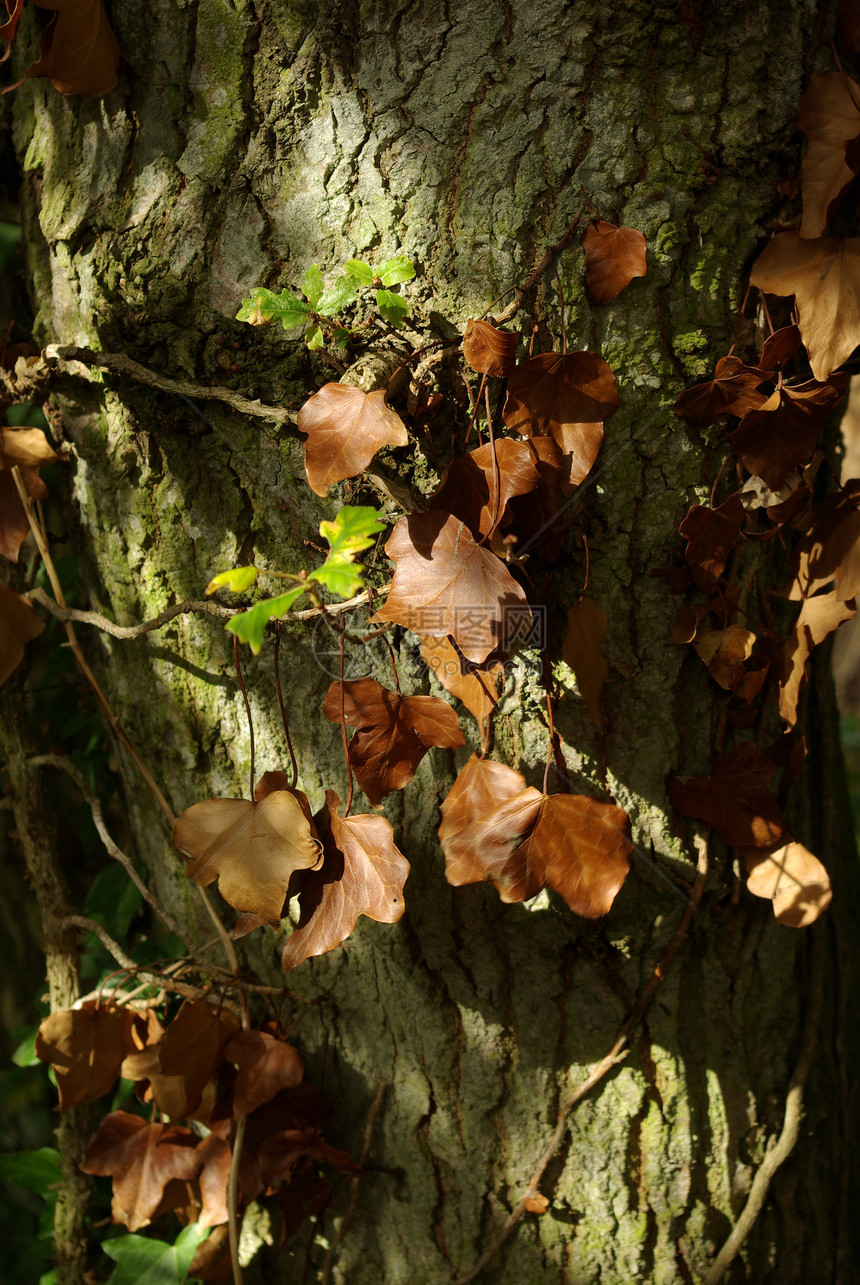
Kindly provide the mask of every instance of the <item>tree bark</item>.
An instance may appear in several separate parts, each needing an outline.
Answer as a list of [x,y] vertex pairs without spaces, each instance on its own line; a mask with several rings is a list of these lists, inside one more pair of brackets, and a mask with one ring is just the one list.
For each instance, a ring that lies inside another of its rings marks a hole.
[[[665,4],[466,0],[456,5],[201,0],[181,5],[116,0],[111,13],[129,67],[104,100],[64,99],[42,80],[22,85],[14,109],[36,339],[126,354],[171,379],[218,385],[293,411],[333,373],[281,330],[250,329],[233,318],[252,286],[298,286],[307,267],[405,253],[421,266],[408,296],[416,317],[451,335],[529,273],[587,198],[602,217],[640,229],[649,241],[649,273],[606,307],[588,305],[579,254],[565,253],[527,303],[544,347],[560,342],[559,289],[566,300],[568,346],[599,350],[617,373],[620,396],[587,497],[591,593],[609,616],[606,730],[597,737],[568,669],[555,668],[566,772],[576,787],[608,794],[631,813],[636,844],[631,875],[606,920],[582,922],[553,895],[506,907],[490,887],[449,888],[435,835],[456,764],[437,750],[386,808],[411,867],[404,920],[390,927],[362,920],[346,945],[285,977],[289,995],[319,1003],[296,1033],[305,1061],[337,1105],[330,1140],[359,1154],[370,1104],[385,1089],[355,1210],[330,1265],[334,1282],[447,1284],[472,1268],[528,1185],[564,1097],[604,1055],[679,924],[696,875],[691,830],[668,807],[666,774],[709,771],[714,691],[703,665],[671,642],[672,596],[653,571],[672,562],[686,508],[709,494],[720,453],[683,429],[668,408],[686,381],[708,373],[733,342],[748,261],[767,236],[779,179],[797,167],[796,104],[818,42],[818,7],[809,0]],[[832,871],[836,900],[827,920],[807,933],[776,926],[769,907],[735,887],[717,843],[704,903],[626,1058],[577,1109],[543,1186],[551,1207],[522,1221],[481,1279],[514,1285],[703,1281],[738,1218],[768,1147],[782,1131],[787,1091],[806,1040],[816,1039],[796,1148],[774,1175],[762,1211],[724,1280],[771,1283],[847,1281],[855,1254],[855,1037],[845,1018],[859,960],[849,930],[858,902],[854,840],[844,804],[829,676],[820,665],[808,704],[810,761],[791,824]],[[127,626],[201,594],[212,573],[253,557],[285,570],[305,565],[321,519],[363,492],[359,478],[318,503],[304,482],[301,441],[293,429],[82,368],[54,391],[68,457],[67,504],[94,609]],[[130,737],[174,808],[248,789],[249,737],[222,622],[191,614],[132,641],[87,634],[88,657]],[[320,711],[333,671],[322,626],[285,625],[290,715],[303,788],[318,807],[327,787],[347,792],[340,739]],[[528,655],[517,663],[496,717],[494,753],[540,785],[547,748],[541,670]],[[161,899],[195,926],[199,917],[161,815],[118,750],[138,852]],[[247,668],[260,774],[285,760],[269,646]],[[585,555],[575,544],[544,576],[551,638],[586,583]],[[346,1186],[315,1230],[308,1273],[319,1279],[348,1207]],[[394,471],[427,492],[435,463],[421,438]],[[261,979],[281,979],[271,933],[242,943]],[[255,1259],[266,1280],[297,1280],[293,1244],[280,1256],[265,1246]],[[408,636],[397,654],[404,692],[430,690]],[[388,659],[379,643],[348,662],[389,685]]]

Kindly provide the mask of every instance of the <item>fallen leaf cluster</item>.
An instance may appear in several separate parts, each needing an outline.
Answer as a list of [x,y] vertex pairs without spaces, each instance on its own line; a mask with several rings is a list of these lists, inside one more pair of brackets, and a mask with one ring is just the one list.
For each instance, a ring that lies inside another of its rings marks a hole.
[[[109,1093],[119,1076],[134,1082],[137,1101],[156,1110],[163,1120],[148,1122],[140,1114],[116,1109],[105,1116],[87,1148],[81,1168],[88,1174],[112,1177],[112,1219],[134,1233],[172,1209],[184,1224],[195,1222],[208,1229],[227,1223],[226,1191],[237,1121],[247,1120],[238,1170],[238,1211],[261,1196],[274,1197],[283,1212],[283,1239],[298,1227],[308,1203],[318,1211],[329,1199],[329,1188],[316,1171],[321,1161],[349,1171],[358,1168],[345,1153],[329,1146],[320,1131],[331,1110],[323,1095],[304,1081],[304,1068],[298,1052],[268,1024],[259,1029],[241,1029],[237,1015],[203,999],[185,1003],[165,1028],[155,1008],[139,1010],[90,1001],[75,1009],[54,1013],[43,1022],[36,1037],[36,1054],[53,1067],[59,1088],[61,1112]],[[215,1237],[191,1275],[214,1280],[226,1260],[226,1245]],[[202,1261],[216,1249],[216,1262],[207,1269]],[[195,1129],[176,1121],[194,1121]]]

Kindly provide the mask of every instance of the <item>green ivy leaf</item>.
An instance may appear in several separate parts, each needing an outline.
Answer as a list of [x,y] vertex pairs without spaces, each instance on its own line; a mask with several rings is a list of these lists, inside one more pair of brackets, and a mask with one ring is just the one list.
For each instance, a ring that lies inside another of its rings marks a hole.
[[387,290],[378,290],[376,294],[377,306],[384,319],[394,327],[398,327],[408,314],[408,307],[401,297]]
[[196,1223],[183,1228],[174,1245],[147,1237],[131,1234],[102,1242],[102,1250],[118,1264],[108,1280],[108,1285],[182,1285],[186,1279],[198,1245],[209,1236],[209,1228],[201,1228]]
[[360,286],[355,277],[343,275],[334,284],[326,289],[320,298],[318,304],[318,311],[325,316],[332,316],[355,301],[358,296]]
[[10,1153],[0,1156],[0,1176],[17,1185],[47,1198],[51,1193],[51,1189],[61,1182],[62,1178],[60,1155],[56,1149],[45,1147],[33,1150]]
[[25,1068],[39,1065],[43,1065],[42,1060],[38,1058],[35,1052],[35,1039],[38,1028],[37,1026],[15,1028],[12,1033],[13,1038],[19,1041],[11,1057],[12,1062],[19,1067]]
[[333,335],[339,349],[345,348],[352,338],[352,332],[348,329],[338,327],[334,330]]
[[365,287],[372,285],[374,277],[373,269],[363,261],[352,259],[345,264],[345,270],[348,275],[355,278],[358,282],[360,286]]
[[319,300],[323,293],[324,287],[322,274],[318,265],[314,264],[307,270],[302,283],[302,289],[311,308],[316,310]]
[[242,593],[255,583],[259,572],[255,566],[245,566],[225,571],[216,575],[208,584],[205,591],[207,596],[224,587],[233,593]]
[[318,324],[312,323],[305,332],[305,341],[309,350],[315,350],[323,347],[324,341],[323,332]]
[[333,593],[343,598],[352,597],[364,588],[364,581],[360,573],[364,570],[363,565],[355,563],[349,555],[330,554],[322,566],[309,573],[308,580],[313,580],[322,584]]
[[238,319],[253,325],[265,325],[274,320],[280,320],[286,330],[292,329],[305,321],[310,310],[310,305],[285,289],[278,294],[264,288],[257,288],[248,299],[242,300],[242,306],[236,315]]
[[126,940],[129,927],[142,902],[142,896],[123,867],[113,862],[99,871],[89,888],[84,905],[84,914],[101,922],[115,940]]
[[415,275],[414,263],[404,256],[399,255],[390,259],[380,268],[379,275],[384,287],[389,287],[413,279]]
[[371,507],[343,505],[333,520],[320,522],[319,532],[329,544],[333,554],[351,557],[374,543],[375,536],[387,526],[380,518],[379,512]]
[[269,620],[284,615],[305,591],[305,585],[300,585],[275,598],[261,600],[248,609],[235,615],[226,625],[226,629],[237,636],[241,642],[249,644],[254,655],[258,655],[261,649],[265,628]]

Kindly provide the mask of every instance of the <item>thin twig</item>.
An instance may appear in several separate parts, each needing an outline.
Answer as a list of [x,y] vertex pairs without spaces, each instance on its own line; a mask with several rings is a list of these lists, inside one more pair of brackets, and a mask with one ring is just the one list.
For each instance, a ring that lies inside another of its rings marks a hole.
[[99,613],[75,609],[62,606],[48,596],[42,588],[37,587],[29,591],[28,596],[60,621],[92,625],[116,638],[123,639],[132,639],[162,627],[178,616],[191,613],[207,614],[223,619],[229,619],[235,614],[232,609],[214,601],[198,601],[188,600],[170,607],[153,619],[134,626],[123,626],[115,624]]
[[697,874],[690,898],[677,929],[649,981],[640,994],[632,1010],[620,1028],[612,1048],[579,1085],[563,1098],[559,1110],[556,1128],[536,1167],[526,1191],[506,1221],[494,1244],[483,1254],[470,1272],[454,1281],[454,1285],[469,1285],[494,1258],[528,1210],[528,1205],[538,1193],[538,1188],[547,1167],[562,1145],[572,1110],[626,1055],[626,1047],[633,1032],[640,1023],[686,936],[704,890],[708,872],[708,837],[701,837],[696,840],[698,853]]
[[[176,981],[172,978],[143,969],[123,951],[121,946],[111,937],[103,926],[96,921],[87,917],[71,913],[63,918],[62,925],[81,929],[94,933],[121,968],[136,976],[147,985],[154,985],[160,989],[174,992],[191,999],[197,999],[211,994],[211,987],[202,988]],[[116,992],[110,991],[111,998],[117,998]]]
[[[223,402],[244,415],[278,422],[296,424],[296,414],[281,407],[265,405],[258,400],[250,400],[229,389],[198,384],[183,380],[173,380],[149,370],[122,353],[99,353],[72,345],[52,345],[46,347],[43,358],[50,365],[77,360],[85,366],[106,369],[133,379],[137,382],[171,393],[199,400],[214,400]],[[61,373],[72,376],[75,372],[61,369]]]
[[540,262],[523,285],[517,289],[514,300],[496,317],[496,321],[499,326],[512,319],[519,310],[528,293],[540,279],[555,257],[565,248],[579,224],[583,212],[588,204],[587,198],[583,198],[579,208],[573,220],[559,241],[547,250]]
[[[329,1285],[334,1262],[339,1249],[356,1216],[359,1193],[359,1187],[362,1174],[359,1172],[354,1175],[351,1181],[348,1207],[341,1224],[324,1260],[321,1277],[321,1285]],[[375,1125],[386,1091],[386,1084],[381,1082],[368,1111],[359,1163],[363,1169],[369,1154]]]
[[818,931],[813,934],[813,972],[810,1007],[805,1024],[801,1051],[787,1091],[783,1126],[778,1140],[771,1143],[754,1177],[746,1203],[732,1231],[717,1256],[702,1285],[717,1285],[738,1253],[763,1207],[773,1176],[795,1147],[803,1114],[803,1093],[805,1084],[815,1056],[823,998],[823,935]]
[[255,795],[255,744],[253,720],[250,704],[241,669],[238,635],[233,635],[233,648],[234,664],[245,707],[249,731],[250,751],[250,782],[249,799],[253,804]]
[[291,769],[292,773],[291,788],[295,789],[298,777],[298,768],[285,709],[282,690],[280,668],[281,621],[277,621],[276,626],[276,634],[274,652],[274,665],[276,690],[286,743],[291,762]]

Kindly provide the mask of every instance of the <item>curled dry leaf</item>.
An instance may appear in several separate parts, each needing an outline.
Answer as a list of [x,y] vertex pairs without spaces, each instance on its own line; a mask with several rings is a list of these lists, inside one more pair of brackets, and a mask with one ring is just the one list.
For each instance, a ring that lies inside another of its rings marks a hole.
[[482,727],[497,704],[499,689],[504,680],[505,669],[501,661],[497,661],[487,666],[481,666],[467,662],[448,637],[421,637],[421,652],[423,658],[442,686],[466,706]]
[[239,1068],[233,1091],[233,1116],[246,1115],[275,1097],[282,1089],[291,1088],[301,1083],[303,1076],[303,1065],[297,1050],[285,1041],[259,1030],[243,1030],[234,1035],[224,1049],[224,1056]]
[[359,917],[363,915],[383,923],[397,923],[404,911],[403,886],[410,872],[410,864],[395,845],[392,826],[384,817],[364,815],[342,819],[338,816],[339,800],[335,792],[327,791],[324,836],[326,856],[322,869],[308,876],[301,894],[302,912],[300,922],[285,944],[282,959],[283,968],[290,970],[306,959],[334,949],[352,933]]
[[582,351],[564,355],[552,353],[542,354],[520,362],[508,379],[508,394],[503,411],[504,422],[511,429],[523,435],[553,437],[564,455],[569,485],[576,486],[587,476],[597,457],[603,438],[603,421],[617,409],[618,397],[615,378],[608,364],[595,353]]
[[794,295],[799,327],[815,379],[825,383],[833,370],[847,360],[860,341],[860,238],[833,239],[824,236],[813,240],[804,239],[795,230],[776,235],[753,265],[749,281],[764,292],[784,297]]
[[280,919],[287,888],[293,872],[311,868],[321,860],[322,848],[312,829],[305,798],[303,807],[297,792],[281,790],[269,794],[260,803],[237,799],[211,799],[191,806],[178,817],[174,829],[173,844],[186,858],[188,875],[196,883],[205,886],[219,879],[219,892],[236,910],[250,912],[270,922]]
[[44,631],[44,624],[38,616],[27,598],[17,593],[4,584],[0,582],[0,685],[4,682],[23,660],[26,644]]
[[693,505],[679,527],[680,532],[688,541],[685,558],[693,573],[693,578],[697,588],[710,593],[714,592],[723,573],[728,558],[738,539],[745,512],[739,493],[735,493],[716,509],[701,505]]
[[0,428],[0,468],[9,469],[17,465],[22,468],[37,469],[60,459],[50,446],[43,431],[37,428],[6,428]]
[[712,775],[685,779],[673,777],[668,780],[668,791],[672,804],[681,815],[704,821],[719,831],[728,843],[734,846],[768,847],[786,838],[786,828],[777,801],[768,789],[775,770],[773,762],[761,755],[751,741],[744,741],[719,760]]
[[308,436],[305,445],[306,474],[311,490],[324,497],[331,486],[340,481],[359,475],[367,468],[376,452],[385,446],[405,446],[408,441],[407,429],[397,413],[386,405],[384,388],[368,394],[355,387],[339,383],[328,383],[305,402],[298,414],[297,424],[300,431]]
[[800,689],[805,679],[805,666],[811,651],[841,624],[856,614],[855,600],[841,601],[835,591],[809,598],[804,601],[793,631],[783,645],[777,663],[779,678],[779,712],[789,726],[794,726]]
[[591,597],[583,597],[568,610],[567,632],[562,647],[562,657],[575,673],[579,690],[586,703],[592,722],[600,729],[603,723],[600,698],[603,686],[608,675],[608,665],[601,651],[607,628],[607,616]]
[[108,20],[103,0],[33,0],[39,7],[56,11],[40,37],[40,58],[27,69],[24,78],[48,77],[61,93],[88,96],[101,96],[111,91],[117,84],[121,56],[118,43]]
[[199,1105],[207,1084],[215,1074],[223,1058],[225,1047],[241,1025],[235,1014],[226,1009],[218,1009],[203,999],[184,1004],[170,1024],[158,1047],[160,1072],[169,1077],[181,1076],[185,1087],[186,1108],[183,1115],[193,1114]]
[[113,1178],[112,1218],[133,1232],[148,1225],[160,1205],[166,1185],[172,1180],[190,1181],[198,1176],[202,1162],[196,1148],[197,1138],[190,1130],[174,1125],[148,1124],[138,1116],[122,1111],[107,1114],[89,1145],[80,1168],[85,1173]]
[[443,821],[439,833],[446,859],[446,878],[455,885],[489,879],[495,883],[503,902],[517,902],[530,899],[548,885],[561,895],[574,912],[590,919],[608,912],[629,871],[629,818],[621,808],[579,795],[546,796],[526,786],[523,778],[509,767],[473,757],[460,774],[442,806]]
[[136,1014],[129,1009],[87,1000],[79,1009],[61,1011],[50,1015],[41,1023],[35,1039],[35,1053],[41,1060],[50,1062],[57,1081],[60,1111],[64,1112],[73,1106],[93,1101],[111,1089],[116,1081],[124,1058],[135,1047],[132,1035]]
[[744,674],[743,662],[751,655],[757,636],[740,624],[733,624],[724,629],[704,629],[698,631],[694,645],[697,653],[706,665],[718,685],[725,690],[733,690]]
[[588,226],[582,238],[586,264],[586,288],[591,299],[597,303],[610,303],[635,278],[646,276],[646,241],[644,235],[636,229],[598,220]]
[[776,391],[757,409],[750,411],[730,438],[735,453],[749,472],[762,478],[773,491],[778,491],[785,483],[790,474],[805,464],[813,453],[824,421],[844,397],[848,387],[848,375],[833,375],[827,383],[821,384],[814,380],[792,387],[785,385]]
[[787,595],[794,600],[806,598],[835,580],[836,594],[840,601],[852,600],[860,591],[860,479],[849,479],[840,490],[815,504],[811,526],[796,547],[793,562],[793,579]]
[[349,744],[350,762],[357,780],[373,805],[378,805],[387,794],[408,784],[428,749],[432,747],[459,748],[466,743],[452,707],[441,698],[422,696],[403,697],[385,688],[375,680],[368,678],[331,684],[323,705],[323,714],[332,722],[353,726],[357,729]]
[[801,166],[801,185],[804,211],[799,234],[805,238],[816,238],[822,235],[829,220],[830,211],[854,178],[854,173],[846,162],[845,145],[860,135],[860,87],[841,71],[833,70],[816,76],[801,99],[798,108],[797,126],[807,136],[809,143]]
[[520,336],[499,329],[482,320],[468,319],[463,338],[463,356],[471,368],[480,373],[496,377],[508,376],[514,368],[516,350]]
[[791,841],[753,866],[748,876],[747,887],[753,895],[771,900],[776,921],[788,926],[804,927],[814,922],[833,900],[830,879],[824,866],[806,847],[795,841]]
[[443,510],[463,520],[474,536],[490,536],[510,519],[509,504],[515,497],[528,495],[538,487],[541,480],[531,443],[502,437],[454,460],[446,472],[432,502],[434,509]]
[[801,337],[797,325],[789,325],[774,332],[764,343],[759,361],[759,366],[762,370],[770,372],[783,365],[801,346]]
[[401,518],[385,546],[387,555],[398,564],[386,603],[372,618],[372,622],[393,621],[419,634],[436,637],[450,635],[467,659],[480,664],[497,648],[507,649],[508,642],[522,635],[523,626],[532,619],[523,590],[498,557],[476,543],[462,521],[447,513],[435,511]]
[[[30,531],[29,523],[10,470],[0,468],[0,554],[12,562],[17,562],[20,548]],[[35,469],[21,468],[20,477],[24,490],[32,499],[41,500],[47,499],[48,491]]]
[[707,427],[724,414],[741,416],[766,402],[766,394],[760,391],[760,386],[772,378],[767,370],[749,367],[736,357],[728,356],[717,361],[713,377],[684,390],[676,399],[672,408],[675,414],[694,426]]

